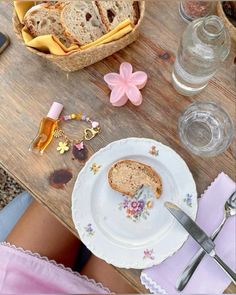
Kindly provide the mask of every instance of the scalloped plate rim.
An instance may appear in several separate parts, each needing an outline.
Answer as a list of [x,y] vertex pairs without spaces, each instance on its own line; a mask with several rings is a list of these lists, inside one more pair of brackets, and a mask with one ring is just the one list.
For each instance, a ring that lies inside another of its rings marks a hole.
[[154,139],[138,137],[130,137],[111,142],[107,145],[92,155],[92,156],[86,163],[79,173],[74,186],[72,194],[72,204],[71,208],[72,212],[72,218],[76,229],[79,235],[81,240],[92,253],[98,257],[104,260],[108,263],[120,268],[131,269],[129,268],[140,269],[149,268],[162,262],[169,257],[173,255],[181,248],[188,238],[189,236],[186,231],[185,236],[178,245],[174,249],[170,249],[169,253],[164,258],[146,261],[145,265],[140,263],[131,264],[127,265],[126,261],[121,261],[117,262],[115,257],[112,259],[107,257],[102,251],[99,251],[98,247],[94,246],[93,242],[87,238],[85,234],[80,234],[80,231],[84,231],[81,226],[76,220],[77,220],[75,204],[75,199],[74,197],[77,191],[77,187],[84,173],[89,169],[97,156],[111,149],[114,145],[127,142],[125,141],[138,141],[142,142],[143,141],[150,142],[151,145],[156,145],[160,146],[160,145],[166,149],[168,149],[176,155],[179,159],[185,166],[186,171],[191,179],[194,191],[195,202],[195,206],[192,217],[195,221],[196,217],[198,208],[197,198],[197,194],[196,185],[191,172],[185,161],[183,159],[177,152],[170,147],[157,141]]

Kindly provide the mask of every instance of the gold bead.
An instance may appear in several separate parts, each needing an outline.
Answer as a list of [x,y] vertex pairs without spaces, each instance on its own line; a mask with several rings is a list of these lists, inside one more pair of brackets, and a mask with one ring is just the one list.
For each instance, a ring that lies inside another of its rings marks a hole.
[[77,120],[81,120],[82,118],[82,114],[80,113],[78,114],[77,115]]
[[71,118],[74,119],[76,119],[76,114],[71,114]]

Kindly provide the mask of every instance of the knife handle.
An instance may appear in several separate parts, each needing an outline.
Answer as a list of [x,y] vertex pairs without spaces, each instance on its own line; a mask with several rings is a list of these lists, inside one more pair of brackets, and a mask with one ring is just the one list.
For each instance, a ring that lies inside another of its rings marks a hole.
[[190,263],[186,268],[181,275],[177,280],[176,284],[176,288],[178,291],[182,291],[185,287],[189,281],[200,263],[205,255],[206,255],[206,252],[202,249],[200,249],[195,255],[192,259]]
[[[194,256],[191,260],[189,264],[185,269],[181,275],[177,280],[176,284],[176,288],[178,291],[182,291],[185,287],[189,281],[200,263],[205,255],[206,255],[206,252],[201,248]],[[217,237],[224,225],[227,219],[225,216],[224,218],[219,226],[212,235],[211,238],[214,241]]]
[[215,255],[213,257],[215,260],[219,265],[226,273],[230,278],[235,285],[236,285],[236,273],[231,269],[223,262],[219,256]]

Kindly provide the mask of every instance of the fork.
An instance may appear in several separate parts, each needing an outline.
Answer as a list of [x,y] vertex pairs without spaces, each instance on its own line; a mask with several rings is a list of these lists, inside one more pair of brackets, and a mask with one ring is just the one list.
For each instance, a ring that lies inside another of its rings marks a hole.
[[[176,288],[178,291],[182,291],[185,287],[191,278],[194,272],[205,255],[206,254],[201,248],[194,256],[191,260],[189,264],[177,280],[176,284]],[[228,218],[236,215],[236,190],[229,198],[226,202],[224,208],[224,217],[220,225],[219,226],[212,235],[211,237],[213,241],[214,241],[220,232]]]

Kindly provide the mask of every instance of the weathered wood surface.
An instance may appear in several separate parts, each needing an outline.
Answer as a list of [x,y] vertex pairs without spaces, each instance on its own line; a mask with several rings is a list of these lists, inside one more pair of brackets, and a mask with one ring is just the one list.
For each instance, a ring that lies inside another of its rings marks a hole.
[[[12,1],[2,0],[0,4],[1,31],[8,33],[11,39],[11,45],[0,57],[0,158],[1,166],[13,176],[38,200],[46,207],[73,232],[76,234],[71,217],[71,194],[75,180],[82,166],[76,161],[72,161],[70,153],[62,157],[55,152],[56,143],[52,143],[43,157],[36,156],[28,152],[28,146],[35,135],[41,118],[45,116],[51,104],[54,100],[61,102],[65,105],[65,113],[78,112],[82,111],[91,115],[102,124],[102,133],[89,144],[90,154],[97,151],[112,141],[131,136],[153,138],[172,147],[185,159],[191,170],[196,181],[199,196],[222,170],[235,180],[235,166],[236,148],[235,144],[230,147],[227,152],[217,158],[205,159],[189,154],[181,145],[177,133],[177,121],[182,111],[193,101],[213,101],[224,107],[235,121],[236,117],[236,96],[235,73],[236,69],[233,61],[236,54],[236,46],[232,45],[232,51],[227,61],[206,89],[200,95],[190,98],[184,97],[176,93],[171,84],[171,72],[178,41],[186,25],[180,18],[178,14],[178,1],[171,0],[159,1],[151,0],[147,2],[147,9],[139,40],[127,48],[101,62],[86,69],[68,75],[53,65],[29,52],[15,36],[11,26]],[[113,108],[109,103],[108,96],[109,92],[103,81],[103,75],[111,71],[117,71],[120,63],[124,60],[130,62],[134,65],[135,70],[143,70],[147,72],[149,77],[149,82],[143,91],[144,103],[138,108],[129,104],[121,109]],[[63,191],[52,188],[49,184],[48,179],[51,172],[61,168],[71,169],[73,178]],[[139,279],[140,272],[135,270],[118,270],[122,276],[126,277],[139,292],[146,292]],[[226,293],[236,293],[236,288],[232,287]]]

